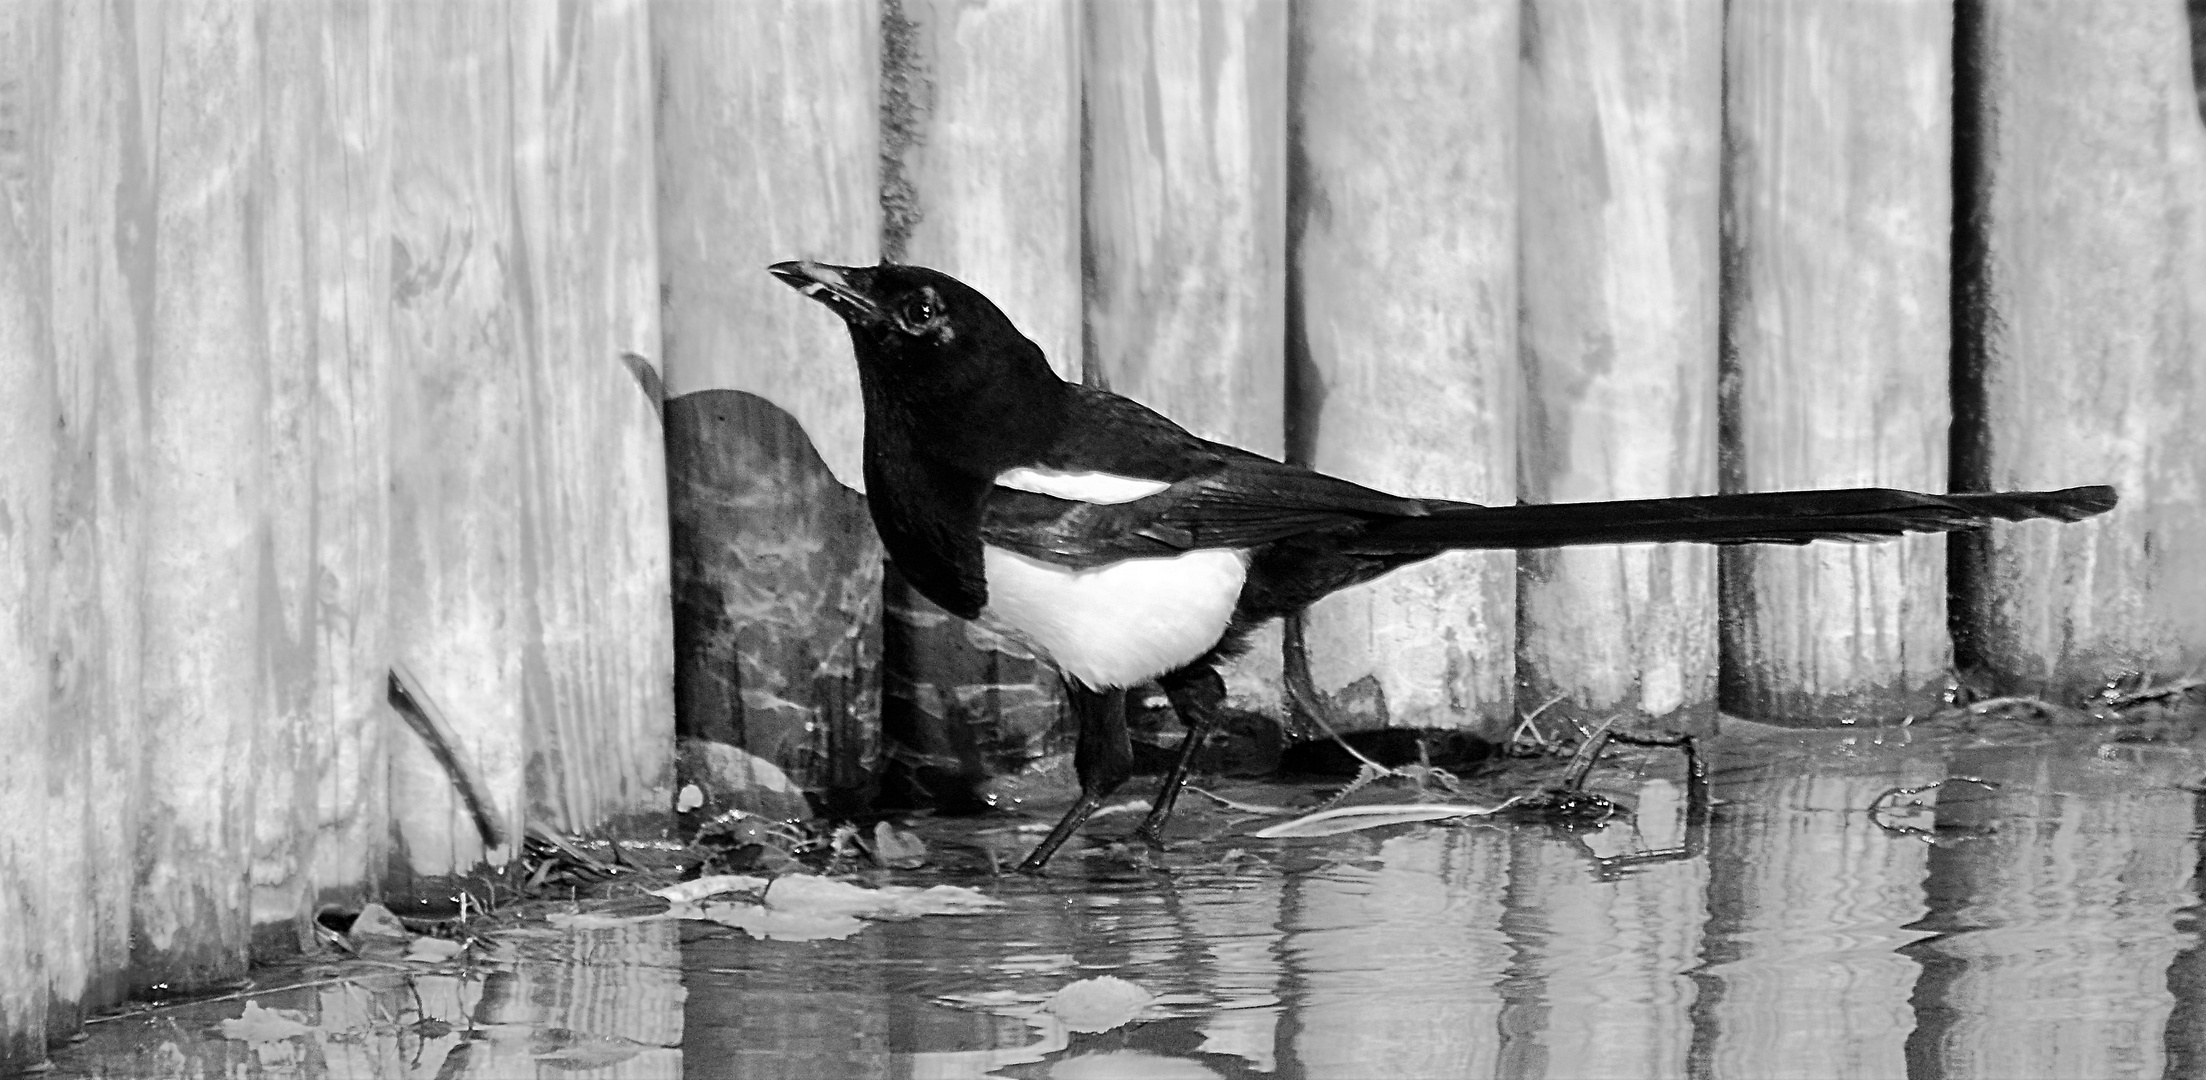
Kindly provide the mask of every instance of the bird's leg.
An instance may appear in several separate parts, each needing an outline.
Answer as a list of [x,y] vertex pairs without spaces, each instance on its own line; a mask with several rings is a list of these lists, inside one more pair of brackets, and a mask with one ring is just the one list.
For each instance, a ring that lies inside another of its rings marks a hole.
[[1154,800],[1150,811],[1134,834],[1152,846],[1162,847],[1162,832],[1174,808],[1194,757],[1217,719],[1225,698],[1222,677],[1207,663],[1199,663],[1167,674],[1159,680],[1175,711],[1188,729],[1185,740]]
[[1124,690],[1091,691],[1068,678],[1064,683],[1079,728],[1074,762],[1082,793],[1051,832],[1017,868],[1020,873],[1039,874],[1053,855],[1101,804],[1132,773],[1132,754],[1126,727]]

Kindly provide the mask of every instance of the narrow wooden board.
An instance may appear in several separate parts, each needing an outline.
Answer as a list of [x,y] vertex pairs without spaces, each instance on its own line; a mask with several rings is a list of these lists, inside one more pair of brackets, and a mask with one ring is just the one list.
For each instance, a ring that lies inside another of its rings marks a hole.
[[[737,544],[732,578],[694,592],[683,561],[701,553],[682,538],[685,523],[713,519],[729,495],[696,488],[682,477],[679,461],[713,461],[725,448],[695,440],[712,435],[703,424],[675,424],[673,404],[701,391],[751,394],[794,423],[749,433],[773,458],[772,470],[809,474],[810,463],[825,461],[826,484],[742,490],[759,522],[820,523],[836,519],[841,496],[861,480],[862,413],[847,333],[836,317],[766,274],[770,263],[796,258],[869,265],[881,252],[880,8],[871,0],[834,4],[677,0],[652,6],[649,17],[657,110],[657,218],[668,409],[667,449],[674,556],[676,727],[680,737],[737,737],[751,726],[778,731],[785,714],[818,715],[848,760],[799,771],[812,777],[875,769],[862,748],[879,723],[875,693],[842,694],[834,687],[879,685],[873,656],[861,648],[843,655],[855,668],[819,681],[810,668],[784,670],[791,697],[720,694],[736,676],[730,642],[712,636],[746,598],[823,597],[840,618],[873,620],[802,626],[766,621],[777,638],[743,645],[747,656],[805,654],[815,634],[858,642],[880,640],[878,546],[870,531],[780,530],[767,544],[796,548],[787,559]],[[770,759],[780,747],[762,743],[747,748]]]
[[[884,256],[941,269],[986,294],[1041,348],[1061,377],[1078,380],[1084,367],[1081,319],[1079,4],[1064,0],[972,4],[957,0],[903,0],[886,5],[884,28]],[[885,610],[895,667],[884,675],[885,734],[902,748],[891,760],[959,758],[958,770],[973,777],[1028,763],[1022,752],[1040,755],[1069,749],[1069,734],[1043,725],[1064,719],[1059,675],[1019,644],[949,615],[892,577]],[[983,745],[1014,750],[1006,756],[973,753]]]
[[[1867,485],[1941,491],[1947,480],[1952,5],[1931,0],[1863,6],[1747,4],[1727,9],[1724,360],[1725,488],[1736,492]],[[1912,537],[1886,544],[1735,548],[1722,553],[1723,705],[1741,716],[1813,722],[1892,719],[1938,708],[1950,666],[1943,538]]]
[[[1503,503],[1515,501],[1518,388],[1516,253],[1518,6],[1347,0],[1294,8],[1290,67],[1293,132],[1289,212],[1289,446],[1294,457],[1332,474],[1404,494]],[[1353,725],[1476,727],[1505,735],[1513,702],[1514,555],[1506,552],[1448,555],[1321,601],[1307,615],[1311,670],[1317,687]]]
[[[1538,0],[1524,8],[1520,270],[1526,399],[1519,446],[1521,498],[1538,503],[1711,494],[1716,490],[1718,224],[1722,106],[1722,6],[1710,0],[1617,4],[1596,0]],[[1518,561],[1517,673],[1521,712],[1549,707],[1596,720],[1625,712],[1644,725],[1699,731],[1712,725],[1716,684],[1715,550],[1703,546],[1638,546],[1522,552]]]
[[[450,715],[464,753],[479,766],[491,801],[504,821],[521,820],[525,734],[521,682],[521,326],[526,297],[514,202],[510,53],[504,9],[483,4],[400,6],[391,15],[393,88],[392,216],[391,654],[407,664]],[[518,848],[487,849],[453,785],[417,736],[395,725],[391,735],[392,890],[406,894],[484,865],[504,867]]]
[[522,587],[526,610],[521,679],[528,725],[528,803],[530,818],[571,833],[659,834],[667,830],[673,799],[673,664],[664,440],[657,411],[620,358],[625,354],[659,355],[659,318],[650,50],[646,4],[623,0],[570,11],[542,2],[512,8],[517,246],[532,313],[521,325]]
[[261,303],[261,254],[254,242],[256,160],[261,151],[261,38],[255,11],[228,4],[173,3],[158,8],[157,51],[156,246],[153,271],[144,607],[144,753],[131,980],[135,987],[178,990],[229,982],[246,971],[256,757],[268,707],[259,670],[264,636],[261,590],[266,580],[270,385]]
[[2123,497],[2118,510],[2083,524],[2003,526],[1961,553],[1956,578],[1963,662],[1993,688],[2081,700],[2121,678],[2154,682],[2199,676],[2206,662],[2206,381],[2206,142],[2186,42],[2194,41],[2179,3],[2126,1],[2093,4],[1989,3],[1970,5],[1961,35],[1969,80],[1961,102],[1973,155],[1965,179],[1960,307],[1958,484],[1969,487],[2058,487],[2076,483],[2112,483]]
[[12,748],[0,777],[0,1070],[27,1070],[45,1060],[54,967],[83,966],[83,951],[57,907],[76,900],[64,891],[81,884],[81,866],[49,867],[49,829],[29,825],[75,809],[51,802],[49,779],[66,783],[81,767],[71,745],[50,742],[54,650],[50,620],[56,455],[56,391],[51,324],[51,249],[44,231],[50,212],[51,103],[59,76],[51,69],[52,7],[19,3],[0,8],[0,743]]
[[[1285,454],[1285,259],[1287,6],[1262,0],[1128,0],[1087,6],[1084,67],[1087,149],[1084,182],[1088,361],[1097,382],[1163,412],[1196,434],[1278,458]],[[1280,640],[1269,628],[1226,673],[1231,704],[1276,715],[1282,708]]]
[[[80,790],[55,799],[78,827],[55,827],[48,841],[80,850],[86,873],[71,906],[90,926],[82,1007],[89,1010],[122,1001],[130,955],[141,759],[143,586],[147,472],[147,362],[152,350],[155,254],[158,238],[152,153],[155,122],[146,88],[157,84],[159,38],[153,10],[54,3],[58,15],[48,51],[58,83],[51,109],[55,139],[48,237],[52,246],[52,323],[56,377],[53,621],[55,660],[51,722],[81,732],[87,744]],[[66,997],[71,974],[57,981],[56,997]]]

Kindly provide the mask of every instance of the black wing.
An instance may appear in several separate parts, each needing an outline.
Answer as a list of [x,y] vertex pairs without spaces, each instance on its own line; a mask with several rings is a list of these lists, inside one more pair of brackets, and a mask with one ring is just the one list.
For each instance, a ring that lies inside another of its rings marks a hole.
[[1424,516],[1428,503],[1400,497],[1194,436],[1137,402],[1083,387],[1075,406],[1085,414],[1066,428],[1073,433],[1034,464],[1064,471],[1092,471],[1170,484],[1164,491],[1126,503],[1097,504],[998,487],[989,492],[981,528],[983,542],[1062,565],[1089,567],[1131,558],[1168,556],[1200,548],[1247,548],[1307,534],[1355,531],[1377,520]]

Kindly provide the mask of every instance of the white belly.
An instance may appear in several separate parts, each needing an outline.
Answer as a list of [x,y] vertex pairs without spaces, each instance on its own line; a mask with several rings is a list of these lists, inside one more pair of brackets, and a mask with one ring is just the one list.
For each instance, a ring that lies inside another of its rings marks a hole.
[[1233,549],[1205,549],[1167,558],[1138,559],[1086,570],[1075,570],[988,546],[983,555],[989,598],[982,620],[1027,642],[1069,676],[1094,689],[1131,687],[1180,667],[1207,652],[1225,632],[1246,576],[1245,555]]

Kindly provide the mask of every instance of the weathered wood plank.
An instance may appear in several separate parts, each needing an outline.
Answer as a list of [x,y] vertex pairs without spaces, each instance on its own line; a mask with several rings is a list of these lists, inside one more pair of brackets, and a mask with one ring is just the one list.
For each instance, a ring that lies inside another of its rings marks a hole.
[[1963,662],[2002,689],[2078,699],[2127,673],[2160,680],[2197,675],[2206,659],[2206,445],[2206,139],[2191,75],[2183,5],[2171,0],[2116,3],[1991,2],[1967,4],[1961,37],[1970,82],[1961,104],[1972,154],[1964,181],[1959,325],[1957,483],[1970,488],[2113,483],[2123,502],[2112,514],[2076,526],[2003,526],[1961,552],[1956,577]]
[[151,156],[155,120],[141,86],[155,85],[159,35],[150,33],[152,8],[58,3],[57,31],[49,55],[56,66],[50,215],[44,224],[52,246],[52,323],[56,372],[53,619],[54,685],[50,721],[81,732],[86,743],[78,789],[55,800],[75,810],[77,828],[55,828],[49,841],[78,849],[85,864],[80,894],[70,901],[90,927],[82,1005],[88,1010],[121,1001],[130,953],[143,694],[141,645],[148,401],[146,377],[152,349],[156,208]]
[[[1067,0],[967,3],[962,0],[904,0],[887,4],[884,26],[884,255],[891,260],[931,266],[962,279],[994,300],[1066,378],[1079,379],[1083,368],[1081,313],[1079,7]],[[1070,751],[1059,676],[1022,645],[977,626],[962,623],[892,577],[886,603],[885,646],[895,665],[884,678],[884,736],[901,745],[892,761],[957,759],[956,771],[971,778],[1027,763],[1026,755]],[[1009,752],[997,756],[979,751],[989,745]]]
[[43,1061],[57,969],[83,961],[57,906],[77,899],[59,893],[82,878],[64,866],[60,884],[48,880],[49,828],[38,825],[72,809],[53,804],[48,784],[78,767],[70,745],[50,743],[53,647],[50,614],[56,454],[54,423],[56,404],[50,303],[52,262],[44,226],[50,212],[51,99],[59,75],[51,67],[55,10],[48,4],[13,3],[0,7],[0,744],[13,748],[0,775],[0,1070],[27,1069]]
[[672,807],[673,689],[665,449],[658,414],[620,358],[627,352],[657,359],[660,339],[648,8],[639,0],[571,8],[528,2],[512,7],[517,244],[532,316],[522,323],[523,590],[528,612],[521,673],[529,726],[528,799],[531,817],[567,832],[661,832]]
[[663,375],[669,397],[707,388],[731,388],[759,394],[795,415],[837,477],[847,485],[860,487],[861,411],[846,331],[838,321],[763,272],[771,262],[799,258],[860,265],[877,259],[881,226],[878,122],[879,10],[874,0],[822,3],[776,0],[730,4],[709,0],[666,0],[650,12],[658,95],[658,205],[667,352]]
[[[399,6],[391,13],[392,89],[392,413],[391,652],[415,672],[462,736],[457,750],[479,769],[499,821],[522,821],[525,724],[521,705],[520,370],[521,264],[516,246],[508,39],[503,7],[475,4]],[[405,892],[485,864],[502,868],[517,849],[517,837],[489,848],[445,772],[415,735],[400,729],[391,744],[392,889]]]
[[255,167],[261,148],[261,40],[254,11],[226,3],[179,3],[158,5],[158,52],[156,173],[158,180],[149,417],[144,613],[144,759],[131,984],[176,989],[225,983],[245,973],[258,739],[268,708],[260,675],[267,535],[269,371],[258,288],[263,268],[256,242]]
[[405,135],[393,123],[390,7],[332,3],[318,56],[325,81],[306,156],[310,184],[326,199],[307,222],[303,242],[316,258],[313,334],[317,363],[313,390],[317,607],[308,629],[316,670],[305,771],[312,784],[300,827],[312,831],[311,902],[355,906],[381,886],[389,853],[389,740],[404,737],[385,700],[391,662],[392,400],[392,146]]
[[[1290,450],[1297,459],[1358,482],[1417,495],[1494,502],[1514,502],[1517,398],[1516,164],[1518,5],[1343,0],[1293,8],[1289,280]],[[1512,703],[1515,579],[1512,553],[1449,555],[1322,601],[1307,615],[1311,668],[1318,690],[1358,725],[1478,726],[1505,734]]]
[[[1718,231],[1722,89],[1722,4],[1716,0],[1615,4],[1592,0],[1540,0],[1524,7],[1521,221],[1522,351],[1527,394],[1519,444],[1521,497],[1539,503],[1711,494],[1716,490]],[[1517,675],[1524,711],[1552,703],[1565,712],[1600,717],[1621,713],[1668,728],[1705,728],[1713,719],[1716,683],[1715,552],[1711,548],[1637,546],[1525,552],[1518,557]]]
[[[1933,0],[1860,6],[1749,4],[1728,8],[1725,217],[1728,276],[1724,316],[1725,489],[1750,491],[1866,485],[1939,491],[1946,482],[1951,114],[1951,5]],[[1913,536],[1891,544],[1732,548],[1722,553],[1723,705],[1739,715],[1796,720],[1887,719],[1937,708],[1951,661],[1945,621],[1944,540]]]
[[[798,529],[750,535],[739,550],[687,524],[714,521],[728,498],[685,478],[682,466],[758,452],[808,480],[782,491],[748,490],[738,495],[764,521],[824,523],[836,517],[850,485],[860,484],[861,408],[847,334],[835,319],[764,273],[771,262],[801,257],[848,264],[873,262],[880,244],[879,6],[870,0],[835,4],[685,0],[653,6],[650,15],[657,107],[658,218],[672,531],[677,734],[683,737],[741,738],[763,757],[791,744],[787,717],[819,725],[819,745],[856,756],[799,770],[808,783],[842,785],[874,767],[864,749],[878,725],[877,658],[880,565],[871,529],[833,533]],[[755,432],[723,432],[690,412],[678,424],[673,403],[703,390],[739,391],[770,407],[757,413],[776,422]],[[761,618],[777,597],[806,598],[857,622],[806,628]],[[776,670],[788,695],[730,682],[758,663]],[[725,629],[738,624],[785,628],[745,645]],[[812,666],[774,669],[775,656],[814,655]],[[815,632],[852,645],[811,652]],[[832,473],[811,480],[821,458]],[[712,567],[736,567],[731,580]]]
[[258,266],[256,309],[269,363],[268,568],[257,599],[262,609],[264,698],[269,708],[257,770],[252,922],[255,954],[291,952],[312,945],[312,910],[324,898],[357,905],[383,870],[387,718],[381,707],[387,610],[381,583],[388,549],[387,308],[389,300],[388,35],[383,9],[324,3],[290,3],[264,9],[262,143],[253,180]]
[[[1278,458],[1285,454],[1285,260],[1287,5],[1260,0],[1124,0],[1087,6],[1085,53],[1087,164],[1084,178],[1088,361],[1098,382],[1162,411],[1197,434]],[[1275,629],[1266,629],[1226,674],[1231,703],[1275,715],[1281,711],[1280,643]]]

